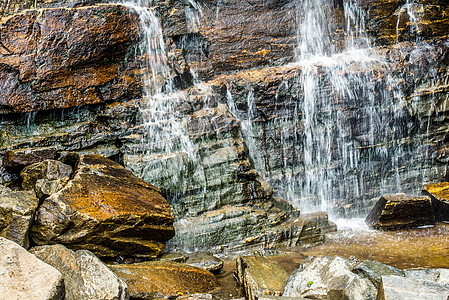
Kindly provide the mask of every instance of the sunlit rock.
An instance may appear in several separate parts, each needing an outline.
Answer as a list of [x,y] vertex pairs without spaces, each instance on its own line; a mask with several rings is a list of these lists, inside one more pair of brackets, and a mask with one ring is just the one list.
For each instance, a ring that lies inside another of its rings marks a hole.
[[318,299],[339,299],[372,300],[376,299],[376,294],[377,290],[370,280],[354,273],[350,271],[352,266],[348,260],[340,257],[316,257],[309,264],[299,269],[291,275],[284,292],[283,296],[294,297],[300,297]]
[[224,264],[223,260],[219,259],[219,258],[214,256],[210,253],[206,252],[196,252],[189,254],[188,258],[185,262],[186,264],[197,267],[205,269],[209,271],[214,274],[220,273],[222,269]]
[[210,293],[217,290],[218,284],[213,274],[206,270],[184,264],[172,262],[149,261],[141,263],[109,265],[109,267],[116,275],[124,280],[128,286],[129,292],[132,299],[146,299],[176,297],[184,294],[205,293]]
[[3,299],[20,300],[25,299],[48,300],[61,300],[65,299],[65,290],[63,277],[59,271],[38,259],[17,244],[0,236],[0,294]]
[[408,278],[397,276],[382,276],[382,278],[377,296],[377,300],[402,300],[406,299],[438,300],[447,300],[449,296],[449,285],[426,280],[422,280],[413,278]]
[[239,256],[236,260],[236,268],[235,275],[237,280],[244,290],[247,298],[251,300],[259,299],[258,297],[262,295],[271,295],[280,296],[282,295],[289,276],[287,272],[280,265],[266,257],[258,256]]
[[114,257],[118,255],[129,256],[156,257],[164,250],[165,242],[174,236],[173,219],[170,207],[157,188],[136,177],[128,170],[116,163],[97,155],[81,155],[73,179],[61,190],[45,199],[37,212],[31,232],[32,239],[37,245],[52,244],[62,244],[72,249],[83,249],[90,250],[99,256]]
[[449,221],[449,182],[442,182],[440,183],[432,184],[428,184],[424,186],[423,191],[424,194],[430,196],[431,199],[436,221]]
[[354,267],[352,271],[357,274],[361,275],[367,278],[378,288],[381,280],[381,277],[389,275],[404,276],[404,271],[398,269],[388,265],[383,264],[379,262],[372,260],[365,260]]
[[409,228],[415,228],[420,226],[433,225],[435,224],[435,218],[430,197],[424,196],[411,196],[404,194],[394,194],[381,196],[376,204],[366,218],[366,221],[371,228],[386,230],[391,230]]
[[41,246],[32,248],[31,251],[36,257],[55,268],[63,275],[66,291],[66,300],[128,300],[129,296],[126,284],[120,279],[104,264],[95,256],[91,252],[84,250],[73,251],[68,249],[61,245],[55,245],[51,246]]
[[6,192],[0,194],[0,236],[4,237],[17,243],[26,249],[29,245],[29,231],[33,221],[35,212],[38,207],[39,201],[36,197],[34,192],[30,191],[18,191],[14,192]]

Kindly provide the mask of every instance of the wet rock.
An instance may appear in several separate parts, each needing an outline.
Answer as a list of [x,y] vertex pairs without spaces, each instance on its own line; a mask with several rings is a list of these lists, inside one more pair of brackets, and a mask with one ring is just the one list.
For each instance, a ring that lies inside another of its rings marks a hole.
[[185,263],[189,256],[187,253],[171,252],[173,253],[165,253],[161,255],[158,259],[158,260],[163,261],[169,261],[181,263]]
[[197,267],[208,270],[209,271],[214,274],[215,274],[219,273],[222,269],[224,264],[223,260],[220,259],[212,255],[211,253],[207,252],[196,252],[189,254],[189,256],[185,263],[189,265]]
[[129,296],[126,284],[120,279],[105,265],[95,256],[91,252],[84,250],[73,251],[68,249],[61,245],[55,245],[51,246],[41,246],[33,248],[30,252],[38,258],[58,270],[63,275],[66,291],[66,300],[124,300],[129,299]]
[[244,290],[247,298],[253,300],[258,299],[258,296],[263,295],[274,295],[281,296],[283,292],[289,276],[287,272],[283,268],[273,261],[268,258],[257,256],[239,256],[236,260],[236,269],[235,273],[237,280]]
[[13,241],[25,248],[29,247],[29,230],[32,224],[36,210],[37,210],[39,202],[34,193],[30,191],[18,191],[14,192],[8,192],[0,194],[0,236]]
[[398,269],[388,265],[383,264],[379,262],[372,260],[365,260],[354,267],[352,271],[357,274],[361,275],[369,279],[378,289],[382,276],[392,275],[399,276],[403,276],[405,275],[404,271]]
[[72,172],[72,167],[59,161],[51,160],[45,160],[45,161],[27,166],[21,171],[20,175],[22,179],[22,188],[26,190],[35,190],[38,197],[42,198],[58,191],[67,183]]
[[192,294],[194,295],[189,295],[181,296],[175,299],[184,300],[211,300],[218,299],[211,294]]
[[351,263],[346,259],[339,257],[316,257],[305,268],[301,268],[291,275],[284,292],[283,296],[294,297],[300,297],[318,299],[358,299],[363,300],[375,299],[377,290],[373,284],[367,279],[350,271]]
[[409,228],[415,228],[420,226],[431,225],[435,225],[435,217],[433,213],[431,200],[430,197],[425,196],[423,197],[411,196],[404,194],[382,195],[365,220],[371,228],[386,230],[391,230]]
[[31,236],[34,242],[39,245],[50,244],[62,244],[73,250],[82,249],[89,250],[102,257],[128,256],[155,257],[164,251],[165,241],[174,236],[173,219],[170,207],[157,188],[136,177],[129,171],[118,164],[98,155],[81,155],[72,180],[60,191],[46,198],[38,210],[31,232]]
[[54,268],[38,259],[17,244],[0,236],[0,292],[3,299],[12,299],[16,300],[23,299],[54,300],[63,300],[65,296],[64,280],[62,274]]
[[41,162],[48,159],[55,159],[57,155],[57,150],[54,148],[30,148],[28,149],[24,149],[12,150],[6,151],[3,160],[3,165],[8,168],[23,167],[35,163]]
[[407,278],[396,276],[382,276],[380,287],[378,293],[377,300],[412,300],[416,299],[431,300],[446,300],[449,296],[449,285],[425,280]]
[[440,182],[442,183],[430,184],[425,185],[423,189],[423,193],[431,198],[433,210],[434,212],[436,221],[449,221],[449,182]]
[[203,269],[183,264],[172,262],[150,261],[134,264],[109,265],[109,267],[116,275],[124,280],[128,286],[131,299],[146,299],[176,297],[182,294],[207,293],[213,292],[217,289],[218,284],[213,274]]

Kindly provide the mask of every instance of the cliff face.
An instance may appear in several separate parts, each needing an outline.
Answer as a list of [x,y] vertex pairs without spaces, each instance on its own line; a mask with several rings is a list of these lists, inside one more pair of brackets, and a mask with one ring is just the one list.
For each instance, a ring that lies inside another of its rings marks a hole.
[[[177,90],[161,101],[170,104],[171,111],[148,113],[151,103],[142,98],[144,85],[151,67],[143,62],[149,59],[138,47],[143,38],[136,13],[117,4],[99,4],[95,1],[36,1],[7,1],[1,5],[0,42],[1,126],[0,153],[14,149],[51,147],[61,151],[102,154],[122,163],[140,177],[161,188],[172,207],[176,222],[177,234],[171,244],[182,247],[201,247],[227,244],[237,247],[263,241],[268,247],[272,241],[294,243],[286,231],[296,231],[303,240],[314,241],[320,238],[316,220],[291,223],[297,214],[289,204],[273,196],[273,187],[283,196],[295,195],[290,200],[297,204],[308,202],[306,193],[293,193],[307,186],[311,171],[307,167],[308,152],[307,139],[306,108],[308,104],[304,90],[305,66],[300,64],[287,64],[295,61],[295,51],[303,33],[297,29],[304,17],[301,13],[301,1],[265,0],[240,1],[230,0],[174,1],[153,1],[152,7],[160,18],[166,46],[169,75]],[[330,66],[316,65],[317,91],[328,102],[322,106],[313,106],[315,122],[336,116],[335,126],[328,128],[327,151],[332,163],[317,165],[326,180],[310,189],[333,188],[332,198],[340,213],[353,215],[353,208],[366,209],[370,205],[360,200],[378,196],[382,191],[411,190],[420,190],[422,181],[441,180],[446,176],[447,148],[446,132],[448,4],[443,1],[417,1],[407,9],[404,1],[364,0],[358,3],[364,13],[364,25],[371,41],[374,60],[362,63],[350,62],[338,71],[356,97],[338,95]],[[332,1],[328,17],[335,20],[329,31],[336,49],[345,48],[345,2]],[[169,127],[152,127],[152,120],[175,123],[180,132],[164,134],[155,131]],[[1,167],[1,182],[15,186],[15,171]],[[310,237],[305,234],[307,227],[314,232]],[[356,164],[336,163],[357,160]],[[343,146],[350,136],[351,146]]]

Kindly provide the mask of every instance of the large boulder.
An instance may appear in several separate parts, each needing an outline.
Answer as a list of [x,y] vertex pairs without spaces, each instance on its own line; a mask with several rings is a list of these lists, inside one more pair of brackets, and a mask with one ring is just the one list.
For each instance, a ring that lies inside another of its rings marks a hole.
[[22,167],[49,159],[55,159],[57,155],[57,150],[54,148],[27,148],[25,149],[9,150],[5,152],[3,159],[3,165],[8,168],[13,168]]
[[399,276],[393,276],[383,276],[380,285],[378,293],[377,300],[413,300],[417,299],[424,300],[447,300],[449,297],[449,285],[426,280],[422,280],[413,278],[407,278]]
[[443,182],[439,183],[428,184],[424,186],[423,191],[424,194],[429,196],[431,199],[436,221],[449,221],[449,182]]
[[223,260],[222,260],[208,252],[193,252],[195,253],[190,254],[185,263],[191,266],[199,267],[200,268],[205,269],[215,274],[219,273],[222,269],[224,265],[224,264]]
[[124,300],[129,299],[129,296],[126,284],[120,279],[102,262],[94,255],[90,252],[85,250],[72,251],[61,245],[54,245],[50,246],[41,246],[33,248],[29,251],[38,258],[58,270],[63,276],[66,289],[66,300]]
[[365,260],[354,267],[352,271],[357,274],[361,275],[367,278],[378,288],[380,284],[382,276],[392,275],[399,276],[404,276],[404,271],[398,269],[388,265],[383,264],[379,262],[372,260]]
[[33,191],[17,191],[15,192],[0,193],[0,236],[7,238],[19,244],[23,247],[28,248],[29,244],[29,239],[28,234],[34,218],[35,212],[38,208],[39,202]]
[[187,265],[174,262],[160,261],[150,261],[141,263],[129,264],[108,265],[114,273],[125,281],[128,287],[131,299],[149,299],[175,297],[181,294],[208,293],[214,292],[218,288],[218,284],[213,274],[203,269]]
[[65,290],[63,277],[59,271],[38,259],[17,244],[0,236],[0,293],[2,299],[19,300],[27,299],[46,300],[63,300],[65,295]]
[[239,256],[236,260],[236,271],[235,275],[237,280],[244,290],[247,298],[251,300],[255,300],[262,295],[271,295],[280,296],[282,295],[289,276],[287,272],[280,265],[266,257],[258,256]]
[[367,217],[366,221],[370,227],[377,229],[388,230],[403,229],[435,224],[435,217],[433,213],[431,199],[426,196],[411,196],[404,194],[394,194],[390,195],[385,195],[381,196]]
[[301,268],[291,275],[284,292],[283,296],[294,297],[300,297],[316,299],[333,299],[374,300],[376,296],[376,288],[368,279],[354,273],[351,270],[352,264],[347,260],[340,257],[316,257],[305,268]]
[[35,221],[31,230],[31,236],[34,242],[39,245],[52,244],[63,244],[72,249],[83,249],[90,250],[99,256],[105,257],[126,256],[155,257],[164,251],[165,242],[174,236],[173,219],[169,205],[161,195],[159,189],[134,176],[131,172],[118,164],[99,155],[81,155],[73,179],[61,190],[45,199],[36,214]]

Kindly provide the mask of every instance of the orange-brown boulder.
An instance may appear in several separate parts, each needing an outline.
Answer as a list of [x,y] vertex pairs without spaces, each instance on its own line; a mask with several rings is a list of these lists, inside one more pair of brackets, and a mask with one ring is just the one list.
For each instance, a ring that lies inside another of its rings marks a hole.
[[156,257],[164,250],[166,241],[174,236],[173,218],[169,204],[161,195],[159,189],[134,176],[131,172],[118,164],[99,155],[81,155],[73,178],[63,189],[47,198],[37,211],[35,221],[31,231],[31,236],[34,242],[39,245],[50,244],[63,244],[72,249],[87,249],[102,257],[128,256],[145,257]]

